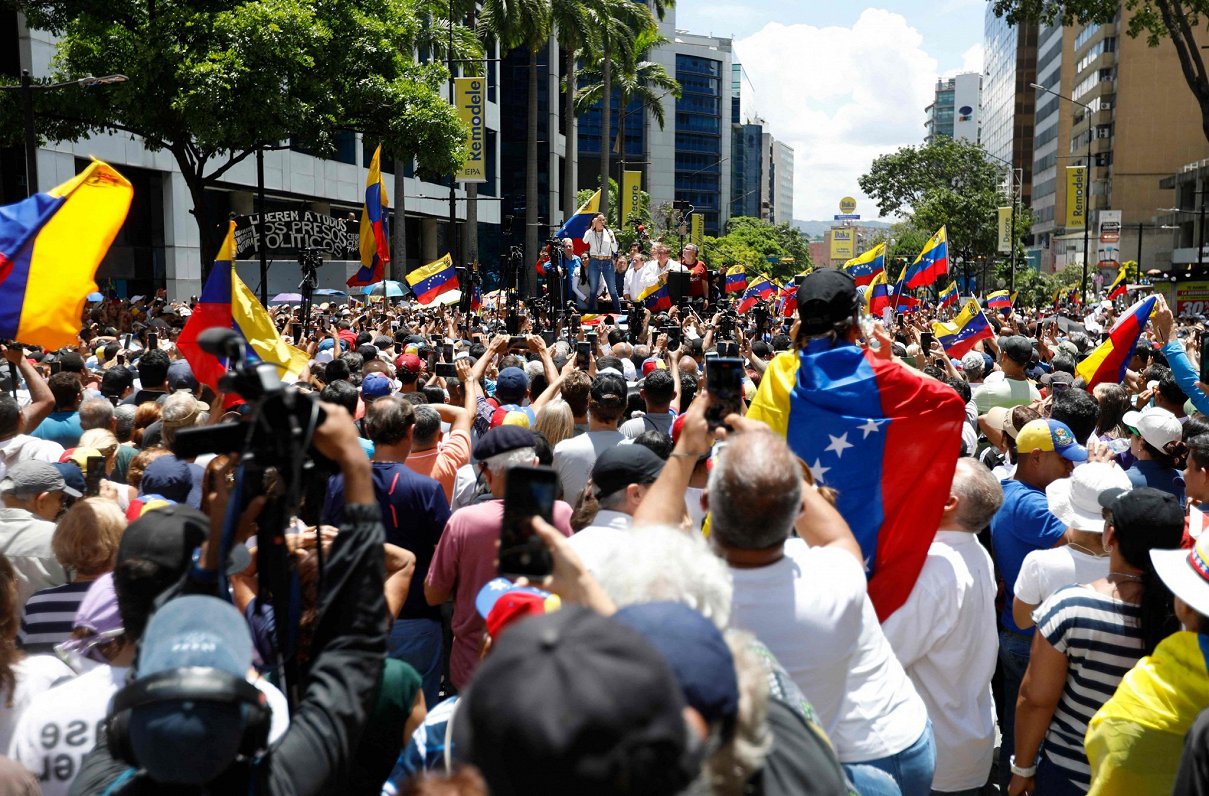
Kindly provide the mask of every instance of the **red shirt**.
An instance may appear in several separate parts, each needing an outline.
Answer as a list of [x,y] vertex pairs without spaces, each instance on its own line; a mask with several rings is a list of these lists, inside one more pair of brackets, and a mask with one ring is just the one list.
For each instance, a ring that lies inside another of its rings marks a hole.
[[707,266],[702,260],[698,259],[690,268],[690,278],[689,295],[695,297],[706,297],[708,294],[707,271]]

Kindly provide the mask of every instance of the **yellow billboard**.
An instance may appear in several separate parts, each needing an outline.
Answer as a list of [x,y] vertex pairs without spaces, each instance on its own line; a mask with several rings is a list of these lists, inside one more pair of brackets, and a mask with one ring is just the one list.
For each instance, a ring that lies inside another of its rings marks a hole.
[[850,228],[831,228],[830,259],[835,260],[847,260],[854,257],[854,230]]
[[704,233],[704,218],[702,214],[698,213],[694,213],[691,218],[691,234],[690,238],[691,242],[697,246],[699,251],[703,245]]
[[456,180],[462,182],[482,183],[487,181],[485,139],[485,99],[486,79],[481,77],[465,77],[454,79],[454,104],[459,116],[469,129],[466,137],[467,157],[465,163],[456,175]]
[[623,174],[623,180],[621,202],[621,210],[622,228],[629,229],[630,224],[634,219],[640,208],[641,180],[641,171],[633,170],[626,170]]
[[1000,253],[1008,253],[1012,251],[1013,246],[1011,225],[1012,207],[997,207],[998,217],[998,240],[997,251]]
[[1066,171],[1066,212],[1065,227],[1070,228],[1083,228],[1087,223],[1087,166],[1067,166]]

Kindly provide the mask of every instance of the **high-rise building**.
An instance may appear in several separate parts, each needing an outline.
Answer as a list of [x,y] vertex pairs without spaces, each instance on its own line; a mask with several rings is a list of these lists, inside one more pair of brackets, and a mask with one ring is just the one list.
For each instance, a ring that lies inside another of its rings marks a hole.
[[1030,199],[1034,222],[1031,228],[1032,243],[1029,247],[1030,258],[1045,272],[1052,272],[1058,264],[1058,249],[1065,251],[1065,244],[1055,244],[1055,237],[1061,238],[1065,233],[1064,223],[1066,210],[1065,167],[1071,163],[1067,153],[1070,134],[1072,105],[1061,97],[1070,96],[1075,71],[1072,54],[1075,35],[1073,29],[1057,24],[1040,26],[1037,49],[1036,82],[1062,96],[1038,92],[1030,86],[1024,90],[1035,95],[1031,186]]
[[1007,167],[1021,170],[1022,203],[1027,206],[1029,202],[1033,163],[1034,107],[1035,94],[1029,85],[1036,79],[1038,31],[1036,23],[1024,22],[1017,26],[1009,25],[1006,19],[995,16],[992,3],[988,3],[984,29],[984,68],[981,99],[981,125],[980,142],[991,157]]
[[794,150],[782,141],[773,140],[771,158],[775,165],[775,183],[772,188],[772,193],[774,197],[774,205],[772,209],[772,221],[777,224],[786,223],[792,223],[793,213]]
[[940,78],[935,87],[933,103],[925,108],[925,140],[930,143],[939,137],[976,142],[980,141],[980,111],[982,84],[982,75],[975,73],[963,73],[950,78]]
[[741,64],[733,63],[732,68],[731,123],[731,197],[730,216],[760,217],[762,163],[761,152],[764,122],[754,115],[752,89]]

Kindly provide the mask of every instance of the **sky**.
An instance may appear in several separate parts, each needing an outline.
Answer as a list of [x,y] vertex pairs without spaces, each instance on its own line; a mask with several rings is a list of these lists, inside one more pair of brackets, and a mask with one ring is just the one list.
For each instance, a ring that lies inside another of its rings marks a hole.
[[679,0],[676,7],[676,27],[695,33],[734,37],[734,59],[743,64],[751,84],[753,102],[744,101],[745,110],[754,106],[772,134],[795,149],[794,218],[804,220],[831,219],[844,195],[857,198],[857,212],[867,219],[878,217],[876,206],[861,194],[857,181],[877,156],[905,145],[923,143],[924,108],[931,103],[937,77],[982,69],[982,40],[986,0],[891,0],[871,5],[845,0]]

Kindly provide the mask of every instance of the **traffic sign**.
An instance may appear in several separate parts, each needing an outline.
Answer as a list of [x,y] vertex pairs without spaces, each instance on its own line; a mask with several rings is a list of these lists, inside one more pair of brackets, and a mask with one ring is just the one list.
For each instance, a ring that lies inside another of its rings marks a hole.
[[846,214],[834,214],[833,219],[837,221],[860,220],[861,216],[858,214],[853,214],[850,213]]

